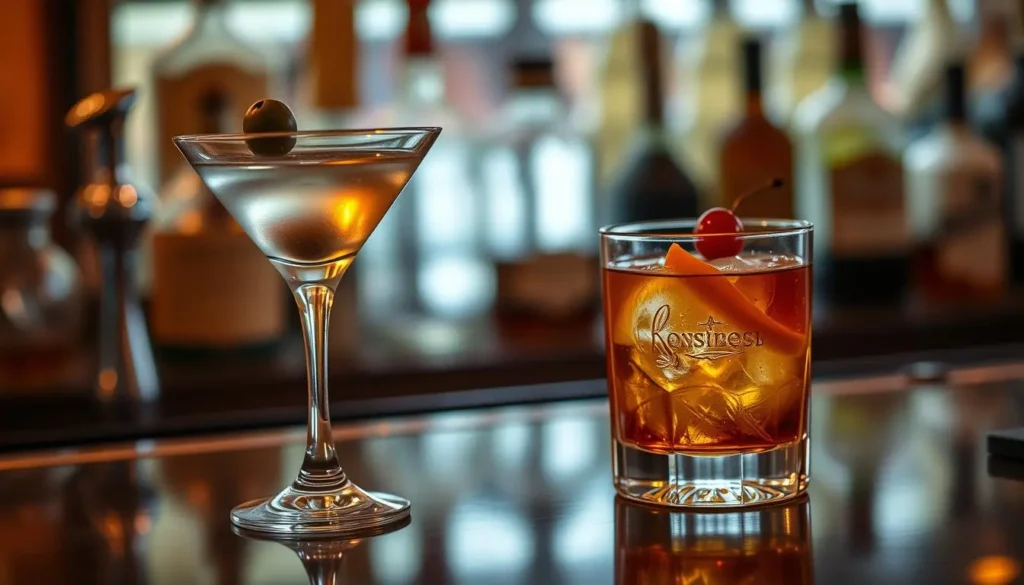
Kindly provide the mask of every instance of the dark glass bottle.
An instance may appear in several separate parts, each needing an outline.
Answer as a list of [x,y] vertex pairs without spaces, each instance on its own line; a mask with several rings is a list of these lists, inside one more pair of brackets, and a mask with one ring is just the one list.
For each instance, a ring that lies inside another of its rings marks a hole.
[[725,132],[720,155],[718,183],[723,204],[730,207],[740,196],[776,178],[785,180],[783,187],[765,192],[746,200],[737,211],[742,217],[793,218],[792,174],[793,170],[793,149],[789,137],[765,117],[762,99],[762,45],[757,39],[747,39],[744,43],[744,59],[745,107],[743,115]]
[[874,101],[866,82],[861,23],[856,3],[840,4],[838,39],[838,67],[828,84],[806,98],[796,110],[794,124],[797,136],[797,216],[815,223],[815,270],[819,293],[836,304],[886,304],[898,302],[906,292],[909,267],[909,233],[905,211],[903,168],[901,158],[903,139],[901,125]]
[[1024,282],[1024,46],[1016,46],[1014,77],[1002,92],[987,95],[976,104],[976,116],[979,128],[983,136],[996,143],[1002,151],[1004,163],[1004,198],[1006,226],[1009,242],[1010,270],[1012,282]]
[[644,119],[622,173],[614,184],[611,196],[614,221],[619,222],[694,217],[698,214],[698,197],[694,184],[683,170],[671,151],[669,134],[664,122],[661,41],[656,25],[643,19],[637,23],[638,44],[643,83],[643,97]]

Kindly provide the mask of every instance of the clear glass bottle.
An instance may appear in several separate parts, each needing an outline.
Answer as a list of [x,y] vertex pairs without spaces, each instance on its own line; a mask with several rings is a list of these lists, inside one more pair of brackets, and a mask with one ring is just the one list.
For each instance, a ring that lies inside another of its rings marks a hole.
[[[638,33],[639,8],[637,0],[631,0],[628,4],[629,13],[625,21],[613,34],[608,44],[608,49],[601,67],[597,84],[600,110],[595,143],[595,160],[599,193],[607,192],[611,182],[620,170],[626,147],[642,121],[643,83],[637,64],[639,60]],[[612,221],[607,201],[602,199],[598,215],[600,225],[606,225]]]
[[[181,353],[269,348],[283,336],[286,323],[285,288],[275,270],[193,171],[187,167],[180,170],[161,192],[160,208],[152,223],[152,274],[150,317],[153,338],[156,346]],[[198,133],[221,133],[228,125],[227,98],[220,91],[210,91],[198,105],[201,117]]]
[[815,275],[826,298],[838,303],[895,302],[901,297],[906,288],[908,268],[909,240],[906,224],[903,173],[901,154],[903,139],[898,121],[879,106],[868,90],[862,48],[860,19],[856,3],[840,4],[839,66],[827,85],[806,98],[797,108],[794,124],[797,137],[797,217],[815,224]]
[[230,32],[227,25],[228,0],[193,0],[194,15],[191,27],[182,39],[166,49],[153,61],[152,72],[155,89],[159,166],[157,185],[173,179],[177,171],[188,166],[171,141],[174,136],[199,133],[203,120],[201,102],[213,91],[226,98],[225,111],[229,114],[225,131],[233,132],[240,131],[244,112],[253,102],[266,96],[268,89],[268,63],[260,50],[245,43]]
[[785,30],[781,31],[772,44],[770,61],[771,72],[769,78],[767,101],[774,120],[788,125],[797,106],[803,99],[826,84],[834,69],[835,30],[832,22],[822,17],[816,8],[814,0],[801,0],[802,9],[796,22]]
[[980,300],[1000,297],[1005,290],[1007,268],[1005,231],[1001,215],[1003,173],[1001,156],[997,149],[974,134],[966,122],[966,97],[964,66],[958,63],[948,66],[946,72],[946,119],[926,135],[910,144],[904,155],[907,182],[908,216],[913,239],[915,291],[925,298],[937,300]]
[[594,306],[597,292],[596,271],[592,269],[596,250],[593,187],[593,154],[585,138],[572,128],[564,99],[555,86],[553,63],[548,59],[530,57],[517,60],[512,65],[513,89],[500,114],[497,136],[482,161],[486,205],[484,222],[487,248],[497,267],[499,310],[554,319],[577,314]]
[[943,69],[946,63],[957,50],[957,29],[946,0],[928,0],[919,18],[912,26],[895,54],[889,77],[890,97],[887,101],[890,110],[908,122],[927,126],[936,120],[941,101]]
[[51,240],[49,223],[55,210],[56,198],[52,192],[39,190],[7,188],[0,190],[0,393],[21,391],[52,386],[61,382],[61,377],[67,374],[81,340],[83,301],[79,271],[72,257]]
[[443,62],[435,44],[429,13],[430,0],[408,0],[409,18],[403,40],[403,54],[396,86],[396,95],[391,107],[374,118],[374,126],[439,126],[442,133],[392,208],[366,243],[358,263],[361,309],[371,314],[388,314],[399,311],[431,317],[460,318],[483,312],[490,305],[493,279],[481,250],[479,216],[480,199],[471,170],[472,143],[465,124],[448,102]]

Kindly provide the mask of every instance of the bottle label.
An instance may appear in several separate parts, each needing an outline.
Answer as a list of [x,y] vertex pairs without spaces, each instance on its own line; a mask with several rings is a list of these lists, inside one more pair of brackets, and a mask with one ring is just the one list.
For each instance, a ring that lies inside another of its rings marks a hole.
[[566,253],[562,254],[538,254],[519,262],[498,264],[498,276],[499,304],[510,309],[545,317],[559,318],[581,311],[598,297],[598,272],[593,269],[594,258],[586,255]]
[[273,341],[283,333],[285,322],[285,288],[279,275],[251,241],[242,233],[210,232],[196,234],[156,233],[153,239],[153,278],[151,314],[153,336],[159,343],[185,347],[204,347],[211,348],[261,344]]
[[909,244],[909,231],[906,221],[902,164],[890,156],[880,152],[866,154],[830,171],[830,191],[832,195],[832,231],[831,252],[834,257],[847,258],[890,256],[906,254]]
[[936,245],[936,268],[939,277],[946,281],[965,282],[977,287],[992,288],[1002,286],[1006,277],[1006,255],[1003,223],[1000,216],[1000,177],[980,173],[962,172],[958,173],[948,173],[941,177],[939,200],[942,206]]
[[156,81],[156,103],[158,126],[159,181],[164,182],[172,178],[177,170],[187,164],[172,141],[173,136],[206,132],[202,101],[214,93],[225,99],[223,106],[224,117],[220,132],[240,132],[243,116],[249,106],[266,95],[268,83],[265,73],[249,71],[230,63],[213,63],[186,71],[179,75],[158,77]]

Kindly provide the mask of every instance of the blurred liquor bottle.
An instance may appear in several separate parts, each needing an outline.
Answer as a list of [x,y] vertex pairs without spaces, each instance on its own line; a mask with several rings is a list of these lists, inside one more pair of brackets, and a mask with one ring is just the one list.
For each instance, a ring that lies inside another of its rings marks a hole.
[[796,21],[780,33],[771,45],[770,72],[767,99],[773,118],[780,123],[789,124],[796,107],[804,98],[825,85],[834,70],[835,29],[831,21],[822,17],[816,8],[814,0],[802,0],[800,12]]
[[838,303],[897,302],[906,288],[908,265],[908,231],[906,226],[900,124],[875,102],[866,86],[862,44],[861,22],[856,4],[840,4],[839,41],[839,67],[826,86],[806,98],[798,107],[794,123],[797,135],[797,216],[815,223],[817,272],[825,297]]
[[1005,234],[1002,218],[1002,160],[997,149],[975,135],[967,123],[965,76],[963,64],[947,65],[945,76],[945,120],[926,135],[908,146],[905,157],[908,214],[915,251],[914,262],[915,291],[926,298],[940,300],[965,300],[998,297],[1004,292],[1007,267]]
[[746,200],[738,211],[744,217],[793,218],[793,197],[792,188],[793,162],[792,145],[787,135],[766,118],[762,96],[762,46],[760,40],[750,38],[743,42],[744,65],[743,69],[745,112],[725,133],[720,154],[718,181],[723,204],[730,206],[742,195],[776,178],[786,181],[782,188],[771,190]]
[[614,222],[654,220],[696,216],[699,208],[698,194],[693,182],[676,160],[670,144],[671,137],[665,123],[664,110],[662,51],[661,37],[655,24],[647,20],[638,21],[636,29],[639,49],[637,67],[642,75],[643,110],[642,124],[634,136],[618,178],[614,183],[611,198]]
[[1017,1],[1004,1],[994,2],[978,1],[977,6],[977,19],[980,24],[979,36],[970,56],[967,68],[969,95],[980,96],[988,96],[1003,90],[1012,79],[1014,71],[1013,50],[1020,42],[1019,38],[1023,31],[1019,21]]
[[158,186],[171,179],[187,164],[170,139],[177,135],[198,133],[202,127],[204,114],[201,102],[212,93],[218,93],[225,101],[224,109],[229,122],[224,130],[231,132],[240,131],[243,115],[250,104],[266,96],[268,89],[268,65],[259,50],[246,44],[231,33],[227,25],[227,0],[193,0],[194,15],[191,27],[182,39],[166,49],[155,59],[152,69],[156,90],[157,132],[159,163]]
[[911,135],[921,135],[942,118],[942,82],[944,65],[961,50],[957,45],[957,27],[952,17],[946,0],[926,0],[919,17],[909,30],[896,52],[890,72],[884,99],[890,111],[905,122]]
[[496,264],[499,312],[553,319],[566,318],[588,312],[596,306],[597,296],[596,248],[592,188],[592,152],[586,140],[572,127],[564,97],[555,86],[554,65],[549,58],[523,56],[512,63],[512,90],[500,114],[498,135],[481,162],[486,202],[484,225],[488,249]]
[[[460,116],[453,110],[447,97],[444,65],[432,31],[428,0],[407,0],[409,14],[397,76],[395,100],[375,118],[373,126],[439,126],[444,130],[391,210],[368,240],[359,262],[361,308],[374,315],[392,315],[397,311],[431,317],[461,317],[484,310],[488,300],[482,290],[489,281],[489,267],[481,252],[479,219],[481,202],[471,174],[471,145]],[[437,286],[439,273],[449,279],[445,286]],[[455,280],[464,286],[448,286]]]
[[978,124],[986,137],[998,144],[1003,153],[1004,169],[1003,191],[1006,204],[1004,215],[1006,219],[1010,243],[1010,260],[1012,280],[1016,282],[1024,281],[1024,36],[1019,32],[1024,23],[1020,20],[1024,15],[1024,2],[1019,2],[1014,38],[1015,67],[1013,77],[1003,90],[980,98],[977,105]]
[[50,225],[58,202],[55,194],[47,190],[20,188],[0,188],[0,395],[22,391],[51,389],[56,386],[67,386],[73,362],[82,344],[83,300],[82,280],[73,258],[51,240]]
[[303,117],[303,129],[334,129],[343,128],[353,121],[360,103],[359,88],[359,49],[355,26],[355,0],[313,0],[312,5],[312,24],[310,36],[306,49],[302,54],[304,70],[299,89],[298,103],[310,107]]
[[619,169],[630,137],[635,133],[641,122],[642,114],[642,80],[637,65],[639,61],[638,30],[640,14],[638,0],[629,0],[626,4],[626,20],[613,34],[608,45],[608,49],[598,74],[599,117],[595,147],[597,190],[601,195],[597,211],[598,223],[603,226],[611,221],[607,198],[603,197]]
[[272,345],[284,333],[285,319],[283,288],[276,274],[186,163],[172,142],[173,135],[213,132],[240,132],[243,115],[250,104],[268,94],[269,67],[263,53],[234,36],[228,28],[228,0],[193,0],[194,17],[187,35],[157,56],[152,67],[157,115],[159,208],[141,244],[144,257],[142,287],[149,289],[153,341],[156,346],[182,356],[224,350],[264,348]]
[[693,36],[683,37],[678,52],[679,87],[677,91],[680,102],[680,122],[682,133],[680,148],[681,156],[704,198],[701,202],[705,207],[720,203],[716,184],[719,154],[717,140],[725,126],[742,113],[741,86],[735,72],[741,70],[740,48],[744,32],[731,15],[728,0],[711,0],[711,19]]
[[[285,327],[285,287],[275,270],[193,171],[185,166],[161,189],[161,204],[152,226],[152,260],[153,276],[150,311],[152,334],[156,345],[166,350],[174,350],[183,355],[195,352],[265,348],[271,346],[283,335]],[[222,133],[238,115],[227,111],[228,97],[218,89],[212,89],[196,104],[200,118],[199,133]]]

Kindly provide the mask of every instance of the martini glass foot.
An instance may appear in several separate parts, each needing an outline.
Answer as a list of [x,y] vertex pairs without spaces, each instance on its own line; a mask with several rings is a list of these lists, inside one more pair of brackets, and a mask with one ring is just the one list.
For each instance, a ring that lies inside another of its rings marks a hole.
[[405,499],[389,494],[365,491],[349,481],[337,490],[323,491],[309,491],[290,486],[273,498],[249,501],[231,510],[231,520],[234,525],[245,530],[286,537],[320,537],[357,536],[378,531],[387,526],[407,520],[410,514],[410,503]]

